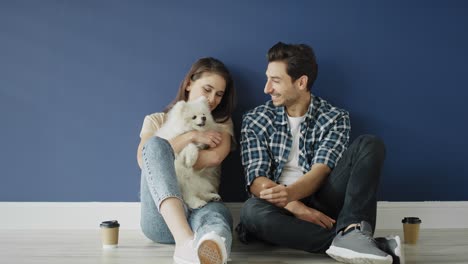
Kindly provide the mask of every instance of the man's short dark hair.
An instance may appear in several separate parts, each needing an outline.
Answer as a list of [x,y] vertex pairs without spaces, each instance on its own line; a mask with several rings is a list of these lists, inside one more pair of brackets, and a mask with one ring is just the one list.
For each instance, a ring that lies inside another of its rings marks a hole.
[[310,90],[317,77],[318,66],[316,62],[316,58],[313,49],[309,46],[305,44],[287,44],[279,42],[269,49],[267,56],[268,62],[281,61],[285,62],[287,65],[287,74],[295,81],[302,76],[305,75],[308,77],[307,87],[309,91]]

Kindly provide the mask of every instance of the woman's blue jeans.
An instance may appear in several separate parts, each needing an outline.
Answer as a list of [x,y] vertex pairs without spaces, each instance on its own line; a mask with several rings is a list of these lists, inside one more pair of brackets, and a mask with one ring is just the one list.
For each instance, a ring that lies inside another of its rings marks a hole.
[[[157,137],[152,137],[147,141],[142,150],[141,197],[141,228],[146,237],[158,243],[174,244],[174,239],[159,210],[161,202],[167,198],[174,197],[182,201],[182,197],[175,173],[174,162],[174,152],[169,142],[164,139]],[[205,234],[213,231],[220,236],[225,238],[225,245],[229,256],[232,243],[232,217],[230,212],[226,206],[221,202],[210,202],[206,205],[197,209],[189,209],[186,205],[186,215],[188,223],[196,235],[195,239],[196,244],[200,238]]]

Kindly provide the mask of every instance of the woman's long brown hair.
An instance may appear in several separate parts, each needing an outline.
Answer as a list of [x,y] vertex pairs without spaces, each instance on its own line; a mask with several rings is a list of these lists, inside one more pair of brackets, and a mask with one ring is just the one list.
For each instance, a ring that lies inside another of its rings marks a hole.
[[210,73],[219,75],[225,80],[226,84],[224,94],[220,103],[212,112],[213,117],[217,122],[221,123],[226,121],[230,118],[235,106],[235,91],[232,77],[226,66],[220,61],[211,57],[202,58],[194,63],[182,82],[175,99],[164,111],[167,113],[172,107],[176,103],[181,100],[187,101],[189,96],[189,92],[185,90],[190,83],[202,77],[203,73]]

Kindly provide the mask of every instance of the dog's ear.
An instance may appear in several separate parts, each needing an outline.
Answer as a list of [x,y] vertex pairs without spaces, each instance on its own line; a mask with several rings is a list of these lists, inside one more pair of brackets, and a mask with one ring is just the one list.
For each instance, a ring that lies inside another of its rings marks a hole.
[[170,112],[177,113],[181,113],[184,109],[186,105],[186,102],[182,100],[180,101],[179,101],[171,108]]

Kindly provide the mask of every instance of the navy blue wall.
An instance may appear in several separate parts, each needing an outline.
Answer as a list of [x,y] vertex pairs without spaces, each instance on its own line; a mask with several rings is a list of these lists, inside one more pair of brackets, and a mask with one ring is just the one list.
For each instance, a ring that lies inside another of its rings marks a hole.
[[[162,110],[173,98],[180,82],[192,63],[199,57],[214,56],[224,61],[233,73],[239,96],[239,103],[234,118],[237,134],[242,113],[268,99],[263,93],[266,50],[278,41],[309,44],[314,47],[318,58],[319,76],[312,92],[350,111],[353,129],[352,136],[367,133],[380,135],[387,143],[387,157],[378,199],[392,201],[467,200],[467,123],[466,112],[468,64],[468,1],[290,1],[295,5],[286,5],[287,1],[168,1],[164,3],[153,1],[47,1],[0,1],[0,201],[138,201],[139,171],[135,158],[142,121],[146,114]],[[235,152],[227,158],[221,191],[226,201],[241,201],[245,198],[239,153]]]

